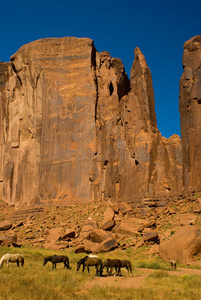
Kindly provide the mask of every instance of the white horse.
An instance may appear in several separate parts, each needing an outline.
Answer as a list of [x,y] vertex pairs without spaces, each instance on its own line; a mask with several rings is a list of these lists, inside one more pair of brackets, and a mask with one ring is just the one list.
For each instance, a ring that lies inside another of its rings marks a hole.
[[22,268],[24,264],[24,256],[20,254],[10,254],[8,253],[3,256],[2,257],[0,261],[0,268],[4,267],[3,266],[3,263],[6,262],[8,267],[9,263],[9,262],[14,263],[16,262],[18,267],[19,267],[19,263],[21,263]]

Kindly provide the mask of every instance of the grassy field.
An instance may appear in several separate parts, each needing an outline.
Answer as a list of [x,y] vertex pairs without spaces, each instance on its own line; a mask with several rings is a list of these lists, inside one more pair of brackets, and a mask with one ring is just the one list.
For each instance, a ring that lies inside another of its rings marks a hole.
[[[103,259],[117,257],[122,259],[126,258],[130,259],[134,267],[142,268],[147,267],[155,269],[146,278],[145,285],[139,289],[129,288],[112,287],[106,286],[102,287],[94,286],[88,289],[85,287],[87,283],[96,279],[95,272],[95,268],[91,268],[90,275],[86,272],[82,273],[76,271],[76,262],[85,254],[75,254],[74,252],[54,251],[41,249],[27,248],[14,249],[0,248],[0,257],[8,252],[13,253],[17,252],[23,254],[25,258],[25,263],[24,268],[17,269],[16,264],[10,264],[7,269],[6,263],[2,269],[0,269],[0,299],[7,300],[29,300],[39,300],[88,299],[98,300],[107,299],[146,299],[150,300],[154,299],[182,299],[180,300],[189,299],[196,300],[201,299],[201,276],[192,275],[174,276],[174,272],[171,276],[164,270],[170,270],[169,265],[159,260],[153,258],[153,261],[143,260],[140,252],[134,255],[132,251],[104,253],[98,256]],[[63,264],[57,264],[57,270],[52,271],[52,264],[50,263],[43,267],[43,258],[53,254],[64,254],[69,256],[71,266],[72,270],[63,269]],[[140,277],[140,270],[133,270],[134,278]]]

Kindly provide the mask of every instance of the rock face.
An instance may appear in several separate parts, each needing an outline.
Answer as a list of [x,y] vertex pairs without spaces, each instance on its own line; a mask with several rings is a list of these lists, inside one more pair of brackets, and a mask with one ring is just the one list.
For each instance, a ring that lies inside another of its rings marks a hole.
[[201,191],[201,117],[200,119],[201,111],[201,36],[196,36],[184,44],[183,65],[184,71],[180,81],[180,98],[179,105],[181,120],[181,136],[182,140],[183,160],[183,165],[184,171],[183,175],[184,185],[187,192],[192,190]]
[[144,198],[147,206],[153,205],[153,200],[163,199],[181,192],[182,188],[182,155],[180,138],[175,135],[167,139],[162,137],[157,127],[151,74],[144,57],[139,48],[135,48],[135,58],[131,71],[131,75],[129,80],[120,59],[112,58],[108,52],[97,52],[91,39],[67,37],[58,39],[43,39],[28,44],[20,48],[17,53],[12,56],[10,63],[0,63],[0,166],[0,196],[9,203],[19,206],[26,204],[31,205],[42,200],[77,200],[81,201],[108,200],[130,203],[142,207]]
[[197,255],[199,257],[201,250],[201,231],[200,227],[188,225],[188,226],[181,227],[174,235],[167,240],[161,243],[160,247],[159,248],[159,253],[161,258],[168,261],[168,260],[173,259],[180,263],[187,264],[188,264],[194,259],[195,259]]

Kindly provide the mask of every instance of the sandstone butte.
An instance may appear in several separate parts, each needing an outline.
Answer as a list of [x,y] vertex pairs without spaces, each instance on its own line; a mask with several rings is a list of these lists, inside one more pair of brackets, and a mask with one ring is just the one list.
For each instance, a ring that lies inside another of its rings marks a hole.
[[41,39],[22,46],[11,58],[10,62],[0,62],[0,198],[17,207],[30,206],[39,203],[74,201],[108,201],[129,203],[140,209],[153,205],[165,205],[169,200],[185,194],[197,193],[201,191],[201,43],[201,36],[195,36],[184,44],[183,66],[184,70],[180,83],[179,105],[181,121],[181,138],[175,134],[168,139],[161,136],[157,126],[152,78],[144,56],[139,48],[135,48],[135,57],[129,79],[120,59],[111,57],[109,53],[105,51],[98,53],[91,39],[70,37]]

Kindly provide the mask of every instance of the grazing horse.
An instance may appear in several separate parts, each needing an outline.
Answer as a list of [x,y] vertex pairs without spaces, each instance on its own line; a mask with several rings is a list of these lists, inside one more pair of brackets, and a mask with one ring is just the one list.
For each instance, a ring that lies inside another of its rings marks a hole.
[[77,271],[79,271],[81,265],[83,265],[83,268],[82,273],[84,272],[85,266],[87,267],[88,271],[88,273],[90,273],[89,270],[89,266],[95,266],[96,270],[96,275],[98,275],[98,267],[100,266],[101,269],[102,261],[103,260],[99,259],[96,255],[89,255],[91,256],[86,256],[79,261],[77,263]]
[[130,261],[128,260],[120,260],[120,271],[121,273],[121,268],[125,267],[127,269],[128,275],[130,271],[131,276],[132,274],[132,265]]
[[19,267],[20,262],[22,267],[23,267],[24,263],[24,256],[20,254],[10,254],[8,253],[3,256],[2,257],[0,261],[0,268],[4,267],[3,266],[3,263],[6,262],[8,267],[9,263],[9,262],[14,263],[16,262],[17,263],[17,267]]
[[[116,272],[115,276],[116,275],[119,276],[121,265],[120,260],[116,259],[109,259],[105,260],[103,264],[101,266],[100,274],[102,275],[104,267],[106,267],[108,275],[108,277],[111,273],[112,268],[115,268]],[[110,267],[110,271],[109,269]]]
[[66,267],[67,269],[71,269],[69,265],[69,260],[68,256],[62,255],[56,256],[58,255],[52,255],[54,256],[50,256],[46,258],[44,258],[43,266],[45,266],[46,265],[48,261],[52,262],[52,269],[53,271],[55,267],[56,270],[56,264],[59,263],[63,262],[64,264],[64,268]]

